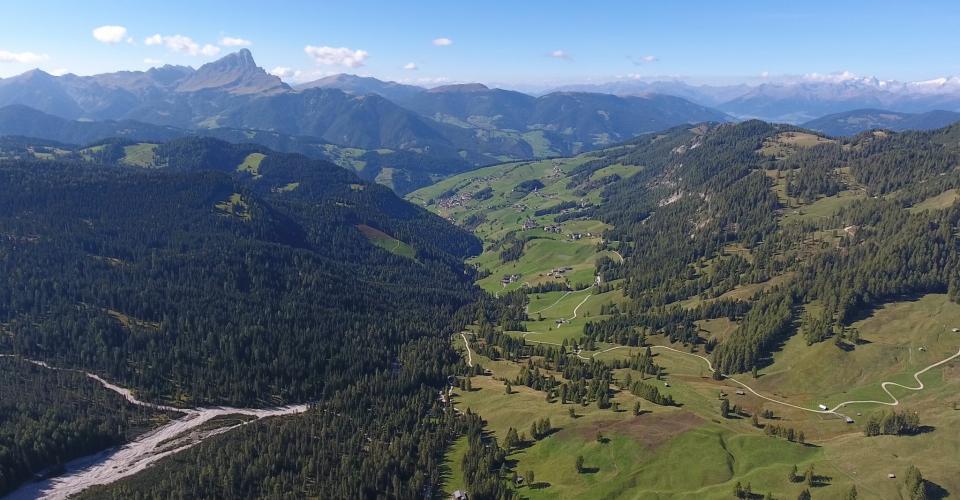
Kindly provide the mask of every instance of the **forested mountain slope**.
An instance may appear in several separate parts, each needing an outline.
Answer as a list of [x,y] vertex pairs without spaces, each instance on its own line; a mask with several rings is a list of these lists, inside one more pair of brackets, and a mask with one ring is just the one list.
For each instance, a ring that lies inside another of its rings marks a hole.
[[11,105],[0,108],[0,136],[18,137],[24,151],[34,145],[40,145],[48,141],[61,142],[58,153],[62,156],[75,150],[105,141],[133,144],[140,142],[163,142],[178,138],[197,137],[211,137],[234,143],[251,143],[258,144],[279,152],[300,153],[313,158],[326,160],[355,171],[365,180],[373,180],[392,188],[401,194],[432,181],[433,177],[442,177],[471,168],[473,163],[456,154],[452,157],[403,149],[396,150],[381,148],[370,150],[342,147],[315,137],[290,135],[274,131],[223,127],[203,129],[187,129],[149,124],[131,120],[111,121],[90,121],[68,120],[21,105]]
[[[396,197],[391,191],[326,162],[271,151],[259,146],[237,146],[212,139],[184,139],[156,146],[154,169],[112,162],[109,145],[87,160],[17,160],[0,163],[0,265],[4,282],[0,296],[0,352],[88,370],[136,391],[140,398],[188,407],[213,404],[268,406],[294,402],[314,402],[326,409],[291,418],[299,439],[314,435],[305,428],[334,424],[318,449],[311,466],[321,461],[377,470],[383,479],[349,483],[328,478],[310,487],[325,497],[386,490],[401,476],[414,488],[429,487],[429,465],[443,446],[419,452],[417,442],[443,441],[460,423],[429,420],[437,388],[453,365],[453,355],[443,335],[455,328],[452,318],[478,295],[461,260],[480,249],[473,236]],[[374,461],[362,453],[360,435],[400,440]],[[373,406],[387,411],[374,430],[361,414]],[[269,434],[280,443],[289,435]],[[53,465],[62,457],[47,457]]]
[[[139,389],[148,398],[193,404],[201,401],[264,404],[315,399],[368,371],[389,366],[397,354],[389,347],[429,333],[473,294],[459,263],[477,247],[473,237],[401,200],[384,187],[359,181],[351,172],[320,161],[215,141],[190,139],[164,144],[155,152],[166,168],[156,172],[68,163],[15,163],[1,166],[5,292],[0,302],[6,333],[1,341],[6,351],[100,372]],[[392,254],[360,231],[366,227],[412,250],[410,257]]]
[[[702,300],[721,296],[739,284],[782,282],[757,297],[735,333],[717,345],[713,357],[723,372],[740,372],[764,365],[782,340],[796,331],[794,322],[810,302],[818,305],[816,316],[804,316],[800,329],[814,341],[843,338],[846,326],[861,313],[888,300],[910,294],[955,292],[958,286],[956,229],[960,211],[948,195],[959,186],[957,127],[930,132],[864,134],[841,143],[793,128],[755,122],[680,130],[646,136],[581,166],[581,176],[613,163],[643,167],[638,174],[610,186],[597,215],[615,227],[605,236],[621,243],[626,265],[605,271],[608,279],[624,278],[624,290],[633,299],[635,312],[656,310],[696,296]],[[702,311],[703,317],[663,323],[647,314],[636,314],[596,324],[587,334],[609,339],[636,324],[658,325],[677,339],[700,342],[691,321],[721,314],[722,299],[714,312]],[[905,210],[930,198],[941,200],[942,211]],[[823,214],[814,218],[802,216],[808,210]]]

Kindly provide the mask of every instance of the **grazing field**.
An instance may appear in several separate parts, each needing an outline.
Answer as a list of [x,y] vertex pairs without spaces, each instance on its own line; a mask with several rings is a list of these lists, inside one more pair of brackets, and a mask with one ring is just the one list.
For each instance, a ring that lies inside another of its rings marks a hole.
[[[763,369],[757,387],[769,392],[775,392],[812,405],[823,401],[829,406],[845,400],[866,399],[889,400],[888,396],[880,389],[880,382],[888,380],[912,386],[914,372],[955,353],[960,349],[960,334],[951,332],[953,327],[960,327],[960,305],[950,302],[945,295],[932,294],[915,299],[887,304],[875,311],[872,315],[852,324],[861,333],[861,343],[848,352],[837,347],[829,341],[807,346],[801,334],[793,336],[775,356],[773,364]],[[920,393],[893,388],[893,392],[907,404]],[[925,378],[934,386],[937,382],[937,372],[931,372]]]
[[[814,498],[839,498],[854,484],[863,498],[898,498],[902,482],[887,479],[888,473],[902,477],[909,465],[917,465],[934,485],[953,491],[960,483],[951,465],[960,447],[960,434],[927,431],[915,436],[865,437],[860,429],[867,416],[886,408],[880,405],[852,405],[843,409],[856,420],[852,425],[833,415],[821,415],[783,406],[748,393],[738,394],[741,387],[729,380],[713,381],[704,361],[692,355],[660,349],[653,338],[656,363],[665,368],[663,394],[671,394],[681,407],[663,407],[641,399],[643,413],[636,417],[631,410],[638,397],[616,390],[610,402],[618,402],[622,411],[575,404],[547,403],[544,393],[516,385],[508,395],[500,377],[515,377],[520,363],[487,360],[474,354],[474,361],[491,370],[493,375],[473,377],[473,391],[458,391],[454,399],[458,407],[482,414],[492,435],[500,441],[510,427],[524,433],[536,419],[548,417],[556,431],[539,441],[530,441],[510,455],[511,468],[520,474],[533,470],[537,483],[518,488],[525,498],[553,498],[560,493],[569,498],[729,498],[736,482],[750,486],[755,494],[773,493],[776,498],[794,498],[807,485],[789,481],[787,475],[795,464],[801,473],[810,465],[815,470]],[[757,380],[745,375],[737,378],[774,399],[814,409],[821,401],[831,406],[850,399],[886,399],[879,386],[885,379],[911,385],[912,373],[952,354],[960,347],[960,334],[952,333],[952,325],[960,325],[960,305],[949,302],[944,295],[934,294],[886,305],[853,325],[861,331],[863,343],[851,351],[841,350],[828,341],[806,347],[800,334],[793,336]],[[960,360],[922,375],[926,388],[919,392],[891,389],[903,402],[903,408],[920,413],[922,424],[941,430],[955,424],[960,398],[946,381],[960,381]],[[721,391],[733,403],[753,413],[765,409],[774,411],[775,419],[760,418],[761,425],[779,425],[805,432],[808,445],[766,436],[746,418],[722,419],[719,413]],[[531,303],[531,311],[567,313],[573,294],[553,292],[539,295]],[[610,349],[599,345],[595,361],[627,360],[643,348]],[[728,333],[736,324],[724,319],[700,324],[706,330]],[[619,381],[629,373],[636,380],[641,373],[621,368],[614,373]],[[585,471],[577,474],[573,460],[583,455]]]
[[399,240],[394,238],[379,230],[366,225],[358,225],[357,228],[373,244],[396,255],[413,259],[415,256],[415,250],[407,244]]
[[821,198],[808,205],[803,205],[792,208],[785,209],[783,223],[788,223],[798,221],[815,221],[819,219],[826,219],[831,217],[839,210],[857,200],[865,199],[866,195],[861,191],[847,190],[849,191],[843,191],[833,196]]
[[928,210],[939,210],[948,208],[956,202],[960,197],[960,190],[955,189],[951,189],[940,194],[926,199],[909,208],[909,211],[916,213]]
[[781,158],[787,156],[798,149],[811,147],[821,144],[834,143],[835,141],[815,134],[803,132],[783,132],[771,139],[764,142],[763,146],[760,150],[760,154]]
[[[407,195],[408,199],[458,223],[469,227],[485,241],[485,252],[469,262],[490,273],[477,284],[491,292],[502,292],[553,281],[565,282],[574,288],[594,284],[594,271],[597,258],[613,256],[612,252],[598,250],[603,231],[609,226],[588,216],[576,216],[579,211],[588,214],[584,208],[600,202],[601,180],[612,176],[627,177],[638,170],[634,167],[612,165],[593,173],[582,187],[571,187],[567,174],[590,158],[585,156],[566,159],[511,163],[479,169],[452,177]],[[507,236],[524,241],[523,252],[515,260],[505,260],[500,256]],[[514,278],[505,284],[501,283],[505,276]],[[533,183],[534,188],[526,188],[524,183]],[[566,215],[562,221],[557,221],[558,215]]]
[[260,177],[259,170],[262,160],[267,156],[261,153],[250,153],[237,168],[237,172],[245,172],[255,177]]
[[124,158],[121,160],[124,164],[141,167],[152,167],[156,166],[155,151],[158,145],[147,143],[142,143],[138,144],[130,145],[124,147]]
[[251,215],[248,202],[238,193],[232,193],[229,198],[216,204],[215,207],[222,215],[233,216],[241,219],[247,221],[251,220],[252,215]]

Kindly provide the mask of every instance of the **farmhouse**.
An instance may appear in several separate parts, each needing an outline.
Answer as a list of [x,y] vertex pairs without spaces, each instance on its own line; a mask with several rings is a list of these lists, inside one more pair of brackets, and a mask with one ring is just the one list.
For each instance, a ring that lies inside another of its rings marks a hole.
[[521,274],[512,274],[510,275],[504,275],[501,280],[501,284],[504,286],[508,285],[517,281],[521,278]]

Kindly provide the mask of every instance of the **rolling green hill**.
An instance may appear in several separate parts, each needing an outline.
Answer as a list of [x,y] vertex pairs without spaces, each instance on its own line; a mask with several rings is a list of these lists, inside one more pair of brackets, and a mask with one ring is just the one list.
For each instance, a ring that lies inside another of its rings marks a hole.
[[[512,432],[525,430],[526,442],[504,450],[504,464],[522,477],[533,471],[538,483],[514,488],[524,497],[728,498],[736,485],[787,499],[810,487],[814,497],[841,498],[854,485],[862,498],[892,498],[900,494],[901,483],[886,478],[918,465],[934,489],[957,490],[960,484],[938,461],[957,445],[941,428],[950,426],[958,366],[960,306],[956,303],[959,211],[956,204],[958,146],[956,126],[929,132],[870,133],[839,141],[793,127],[747,122],[743,124],[687,127],[642,136],[619,147],[564,159],[503,164],[458,175],[408,195],[408,199],[470,229],[484,240],[484,253],[471,261],[481,271],[478,283],[514,307],[453,340],[476,367],[469,390],[462,383],[453,398],[459,408],[479,414],[499,444]],[[914,373],[934,365],[922,378],[924,390],[885,386],[902,402],[894,409],[914,413],[935,430],[902,436],[864,437],[866,422],[889,407],[850,400],[893,401],[880,383],[894,382],[915,388]],[[444,488],[490,491],[464,468]],[[787,479],[792,467],[817,471],[811,486]],[[554,429],[547,437],[531,438],[530,424],[549,417]],[[458,445],[447,459],[481,453]],[[677,482],[677,467],[701,471]],[[583,456],[587,473],[576,473],[575,456]],[[597,275],[600,285],[578,291]],[[737,410],[721,417],[721,403]],[[637,417],[630,412],[638,400],[642,409]],[[821,404],[837,411],[817,413]],[[789,430],[792,440],[774,437]]]

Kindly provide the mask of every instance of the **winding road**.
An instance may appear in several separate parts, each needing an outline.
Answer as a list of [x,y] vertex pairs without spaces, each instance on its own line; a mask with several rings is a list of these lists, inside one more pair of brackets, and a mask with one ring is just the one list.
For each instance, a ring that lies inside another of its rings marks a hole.
[[[140,436],[126,445],[74,460],[65,465],[65,472],[59,476],[24,485],[4,498],[22,500],[41,498],[50,499],[63,499],[96,485],[108,484],[141,471],[164,457],[186,450],[208,438],[220,434],[263,418],[304,413],[310,406],[305,404],[263,409],[219,407],[184,409],[150,403],[137,399],[130,390],[108,382],[97,375],[79,370],[54,367],[41,361],[19,358],[50,370],[81,373],[96,381],[105,388],[122,396],[131,404],[152,409],[182,413],[184,416]],[[236,425],[202,430],[197,428],[214,418],[232,414],[238,414],[255,417],[249,421]],[[0,355],[0,357],[16,357],[9,355]]]
[[[783,401],[761,394],[747,384],[727,375],[723,374],[726,379],[742,387],[757,397],[776,404],[804,411],[824,415],[834,415],[844,418],[848,417],[838,411],[842,408],[852,404],[876,404],[890,406],[899,406],[900,400],[890,392],[889,387],[898,387],[911,391],[919,391],[925,387],[919,376],[930,370],[943,365],[955,359],[960,358],[960,348],[956,353],[942,360],[932,364],[914,373],[913,378],[917,381],[917,386],[913,387],[889,381],[883,381],[880,385],[884,392],[890,397],[892,401],[862,400],[853,400],[841,402],[832,408],[824,410],[808,408]],[[715,371],[710,358],[697,354],[683,351],[666,346],[655,345],[649,346],[651,350],[664,350],[698,358],[705,362],[710,370]],[[629,349],[637,347],[623,346],[615,346],[594,353],[588,357],[581,355],[579,351],[574,353],[579,359],[588,360],[604,353],[623,348]],[[555,343],[527,339],[527,335],[542,334],[538,332],[527,332],[522,336],[527,342],[554,345],[561,345]]]

